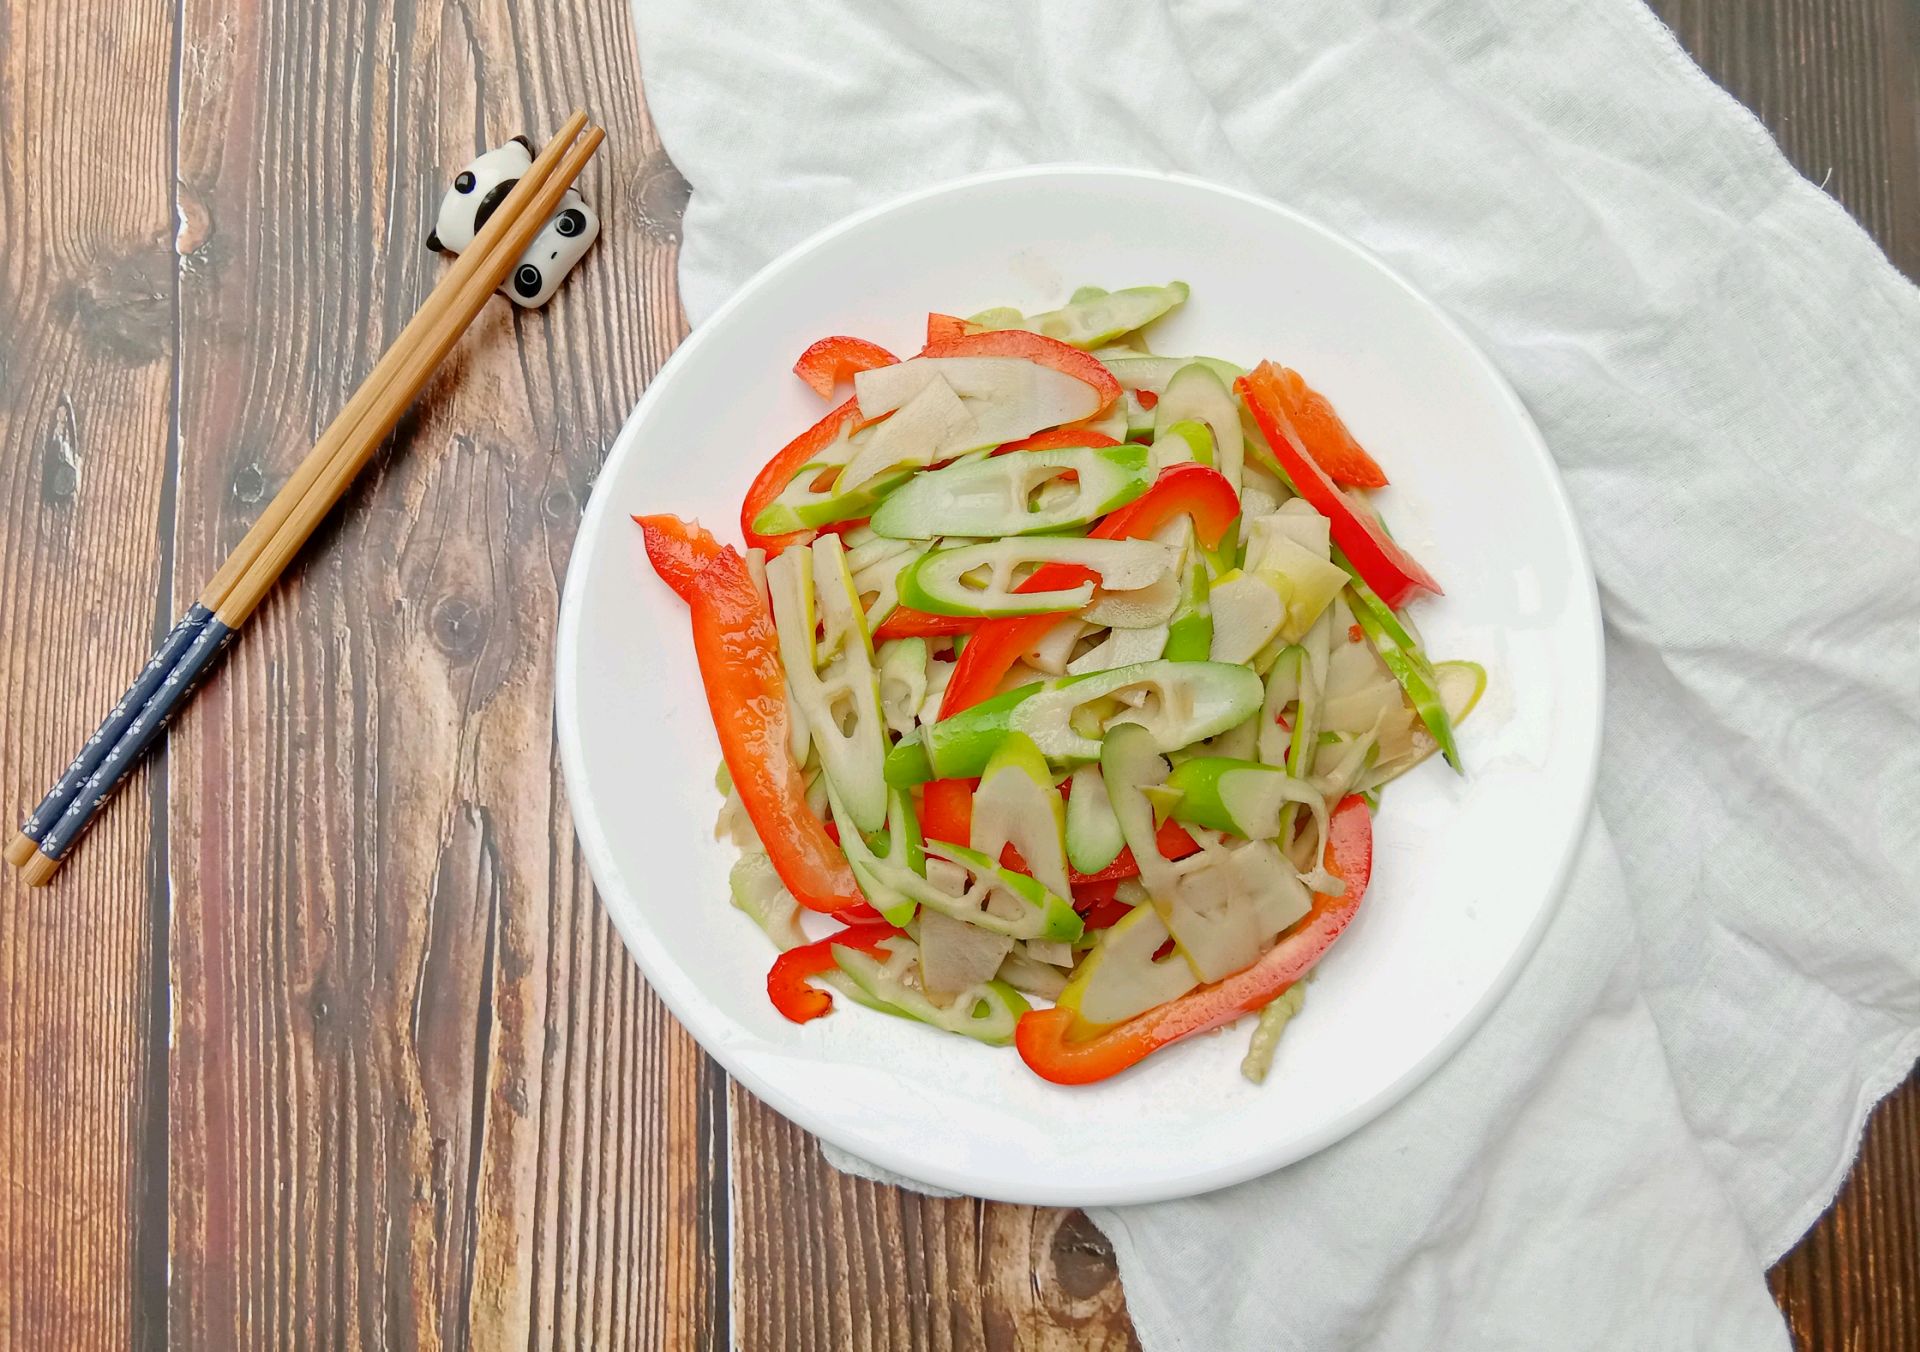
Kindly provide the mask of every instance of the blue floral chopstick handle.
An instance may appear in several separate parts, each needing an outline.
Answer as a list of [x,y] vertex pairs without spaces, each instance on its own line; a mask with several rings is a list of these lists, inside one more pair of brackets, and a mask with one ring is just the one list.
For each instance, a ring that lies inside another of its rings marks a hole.
[[130,724],[136,719],[214,613],[205,605],[196,603],[176,622],[135,680],[82,747],[62,776],[21,826],[21,833],[38,844],[74,801],[76,794],[109,755]]
[[158,736],[173,713],[186,702],[197,685],[229,643],[235,631],[208,613],[174,664],[161,677],[113,744],[84,780],[60,815],[39,838],[39,853],[55,860],[62,858],[91,823],[95,814]]

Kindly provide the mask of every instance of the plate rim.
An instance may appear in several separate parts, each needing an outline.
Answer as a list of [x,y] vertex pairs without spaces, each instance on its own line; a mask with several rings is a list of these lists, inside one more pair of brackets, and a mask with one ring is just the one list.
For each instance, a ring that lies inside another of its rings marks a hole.
[[[1266,196],[1193,175],[1143,168],[1076,163],[1041,163],[986,171],[926,185],[843,216],[768,261],[680,342],[648,383],[598,469],[571,548],[555,630],[554,719],[569,813],[600,904],[651,988],[696,1043],[756,1097],[821,1140],[908,1181],[992,1200],[1039,1206],[1129,1205],[1197,1196],[1268,1174],[1316,1154],[1384,1114],[1435,1073],[1481,1027],[1530,961],[1564,897],[1572,867],[1591,822],[1603,732],[1606,684],[1604,627],[1596,573],[1559,467],[1526,406],[1498,366],[1448,311],[1366,246],[1304,213]],[[638,430],[659,392],[729,316],[765,286],[835,239],[877,218],[937,197],[988,185],[1065,176],[1122,178],[1172,185],[1226,196],[1278,215],[1364,260],[1431,316],[1481,370],[1546,468],[1548,486],[1582,583],[1569,590],[1570,604],[1584,606],[1592,633],[1593,701],[1584,725],[1576,827],[1562,845],[1543,902],[1507,960],[1456,1026],[1382,1089],[1309,1132],[1232,1159],[1157,1176],[1088,1186],[985,1187],[977,1176],[897,1152],[884,1142],[853,1141],[838,1120],[776,1087],[732,1055],[723,1037],[703,1036],[687,1015],[689,979],[651,932],[630,923],[610,901],[606,879],[619,877],[604,825],[587,794],[576,684],[586,562],[606,522],[621,515],[604,496],[607,483],[639,442]]]

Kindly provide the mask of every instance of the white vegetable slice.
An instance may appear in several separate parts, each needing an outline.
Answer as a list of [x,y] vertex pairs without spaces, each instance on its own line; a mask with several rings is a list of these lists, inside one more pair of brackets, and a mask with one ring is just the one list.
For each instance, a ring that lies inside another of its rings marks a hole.
[[1246,663],[1280,632],[1285,618],[1285,606],[1280,594],[1262,577],[1237,571],[1216,579],[1209,590],[1208,599],[1213,625],[1209,654],[1211,660],[1236,664]]
[[1056,967],[1038,960],[1026,952],[1024,943],[1016,943],[1015,948],[1003,962],[998,973],[998,979],[1021,991],[1051,1000],[1058,998],[1067,983],[1067,976]]
[[[1039,641],[1022,656],[1026,664],[1051,676],[1060,676],[1068,671],[1068,658],[1081,637],[1095,627],[1077,618],[1066,618],[1051,627]],[[1157,651],[1149,656],[1159,656]]]
[[1016,588],[1034,566],[1050,562],[1078,564],[1099,574],[1102,588],[1111,591],[1133,591],[1174,576],[1175,551],[1152,541],[1062,537],[1015,537],[931,552],[915,563],[899,582],[903,601],[933,613],[1003,615],[1058,613],[1082,609],[1094,598],[1094,582],[1043,591],[1017,593]]
[[1153,747],[1170,750],[1219,733],[1242,722],[1258,708],[1264,693],[1258,676],[1245,667],[1205,662],[1176,662],[1160,660],[1057,681],[1014,707],[1008,714],[1008,726],[1031,737],[1044,755],[1053,761],[1082,762],[1104,757],[1102,738],[1079,727],[1084,711],[1098,711],[1107,743],[1120,723],[1145,727]]
[[917,637],[892,640],[881,645],[878,654],[878,678],[882,709],[889,729],[903,736],[912,731],[916,724],[917,713],[926,698],[928,653],[926,639]]
[[1178,554],[1176,550],[1167,569],[1146,586],[1129,588],[1104,584],[1096,588],[1082,615],[1089,623],[1124,628],[1145,628],[1166,624],[1180,602],[1182,581],[1178,566]]
[[941,704],[944,699],[947,687],[957,666],[957,662],[934,658],[929,660],[929,675],[926,695],[918,711],[918,720],[924,725],[937,721]]
[[768,856],[758,851],[743,854],[735,863],[730,874],[730,889],[733,905],[751,918],[783,953],[808,941],[799,923],[799,904],[782,883]]
[[1280,633],[1287,642],[1298,642],[1344,587],[1346,575],[1343,569],[1314,554],[1291,538],[1280,536],[1274,539],[1255,573],[1273,587],[1285,603],[1285,617]]
[[1284,927],[1307,913],[1311,899],[1290,866],[1270,842],[1251,841],[1235,849],[1208,848],[1175,866],[1175,885],[1163,891],[1150,888],[1155,908],[1197,977],[1204,982],[1217,981],[1251,964]]
[[1287,537],[1322,560],[1330,557],[1330,521],[1303,498],[1290,498],[1253,520],[1246,558],[1248,568],[1262,567],[1264,550],[1275,540]]
[[1088,446],[1019,451],[956,464],[917,475],[892,493],[873,513],[872,529],[889,537],[926,540],[958,534],[988,538],[1053,532],[1083,526],[1140,495],[1151,485],[1146,448],[1135,446],[1097,447]]
[[1182,369],[1195,363],[1208,367],[1230,388],[1234,380],[1247,373],[1243,368],[1217,358],[1166,356],[1130,350],[1117,350],[1110,353],[1096,353],[1124,390],[1131,392],[1145,390],[1157,395],[1163,393],[1174,376]]
[[941,458],[1020,439],[1042,430],[1087,418],[1099,411],[1100,398],[1093,386],[1040,363],[1013,357],[919,358],[855,374],[854,385],[862,415],[870,418],[902,406],[930,380],[940,379],[959,397],[975,422],[974,431],[951,439],[941,449]]
[[[948,454],[942,449],[957,442],[974,440],[977,429],[973,416],[947,383],[933,377],[885,421],[854,435],[857,449],[835,481],[835,492],[843,494],[888,471],[928,465]],[[875,416],[862,405],[863,415]]]
[[1139,329],[1186,301],[1189,292],[1185,283],[1175,282],[1165,286],[1135,287],[1109,293],[1090,288],[1076,294],[1077,299],[1060,309],[1027,316],[1020,326],[1076,347],[1092,349]]
[[[879,830],[885,820],[887,791],[883,771],[886,742],[871,644],[860,602],[838,536],[827,533],[806,549],[789,548],[768,563],[768,577],[783,664],[796,706],[802,711],[823,767],[860,830]],[[821,637],[816,640],[816,606]]]
[[1369,733],[1387,716],[1406,708],[1402,688],[1390,679],[1371,684],[1338,696],[1330,696],[1322,703],[1321,726],[1322,731],[1358,736]]
[[1170,628],[1165,622],[1142,627],[1114,627],[1099,644],[1067,664],[1066,671],[1074,675],[1087,674],[1158,659],[1164,654]]
[[1006,735],[985,769],[973,799],[969,845],[988,859],[997,860],[1008,843],[1018,850],[1032,877],[1060,898],[1070,896],[1064,840],[1064,808],[1040,751],[1028,737],[1014,731]]
[[855,586],[863,602],[869,632],[875,631],[898,606],[898,581],[900,572],[928,550],[926,546],[908,544],[904,552],[870,564],[854,573]]
[[1304,649],[1296,645],[1283,651],[1266,677],[1266,696],[1258,720],[1255,756],[1268,765],[1284,766],[1293,731],[1279,721],[1288,707],[1299,699],[1305,659]]
[[918,920],[918,957],[922,983],[929,995],[942,1004],[969,988],[994,978],[1016,940],[953,918],[933,909],[922,910]]
[[766,550],[758,545],[745,550],[744,561],[751,581],[762,605],[770,608],[770,599],[765,576]]
[[[1457,661],[1434,663],[1437,691],[1452,723],[1457,727],[1471,713],[1486,689],[1487,673],[1478,663]],[[1391,756],[1387,755],[1385,736],[1382,740],[1382,757],[1362,777],[1357,788],[1362,791],[1377,788],[1404,773],[1433,754],[1438,745],[1424,727],[1415,726],[1411,731],[1406,748]]]
[[866,570],[892,560],[904,560],[914,555],[922,547],[914,542],[881,537],[872,532],[870,527],[861,527],[861,531],[866,532],[866,538],[857,542],[852,538],[855,532],[840,532],[846,555],[848,568],[857,576]]
[[1068,1034],[1083,1036],[1123,1021],[1186,993],[1199,983],[1192,969],[1176,951],[1159,960],[1155,956],[1170,936],[1165,924],[1152,906],[1138,906],[1104,932],[1059,997],[1059,1003],[1075,1011],[1076,1019]]

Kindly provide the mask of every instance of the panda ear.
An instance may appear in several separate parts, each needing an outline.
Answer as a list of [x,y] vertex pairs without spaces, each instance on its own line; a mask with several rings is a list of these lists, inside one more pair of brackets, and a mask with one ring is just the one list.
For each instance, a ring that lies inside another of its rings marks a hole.
[[437,233],[437,229],[430,232],[425,242],[427,248],[437,253],[445,252],[444,247]]
[[509,139],[522,145],[531,155],[535,152],[535,148],[528,137],[524,134],[516,134]]

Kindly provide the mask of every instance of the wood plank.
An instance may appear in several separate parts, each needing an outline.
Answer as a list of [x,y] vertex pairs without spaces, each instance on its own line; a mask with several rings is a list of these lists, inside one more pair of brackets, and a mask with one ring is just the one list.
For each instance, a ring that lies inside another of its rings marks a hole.
[[647,1348],[708,1343],[721,1319],[708,1198],[719,1130],[713,1072],[645,991],[575,861],[551,733],[551,647],[558,592],[578,514],[613,431],[684,328],[674,297],[672,229],[641,229],[633,194],[662,164],[638,95],[629,15],[613,3],[292,5],[196,0],[186,6],[179,134],[183,204],[194,234],[182,297],[182,436],[176,586],[197,586],[288,472],[445,266],[421,246],[444,185],[483,140],[546,131],[577,103],[606,123],[611,139],[582,184],[610,226],[549,313],[524,314],[496,301],[403,425],[395,444],[255,622],[179,730],[171,803],[175,860],[171,1333],[180,1346],[493,1347],[564,1345]]
[[[6,710],[4,787],[7,836],[59,773],[153,647],[164,553],[153,542],[168,479],[174,277],[169,129],[171,29],[167,7],[143,3],[83,14],[63,5],[8,6],[0,16],[0,139],[9,166],[0,195],[0,333],[0,614],[8,618],[7,642],[0,646],[0,707]],[[149,1074],[149,1048],[166,1033],[155,984],[154,909],[164,912],[163,873],[150,866],[151,792],[163,780],[143,777],[91,837],[57,892],[25,892],[9,868],[0,893],[0,1346],[28,1348],[119,1349],[140,1342],[141,1316],[164,1289],[165,1213],[147,1187],[164,1155],[164,1085]]]
[[1846,206],[1907,276],[1920,278],[1920,5],[1913,0],[1652,0],[1652,4],[1704,69],[1758,115],[1794,166]]
[[1920,1347],[1920,1080],[1912,1080],[1884,1102],[1874,1115],[1860,1155],[1833,1209],[1769,1275],[1773,1292],[1787,1316],[1798,1346],[1813,1351]]
[[984,1349],[994,1352],[1117,1352],[1135,1346],[1110,1246],[1081,1212],[929,1197],[855,1178],[831,1168],[807,1134],[735,1085],[732,1089],[733,1325],[741,1348],[808,1352],[895,1349]]

